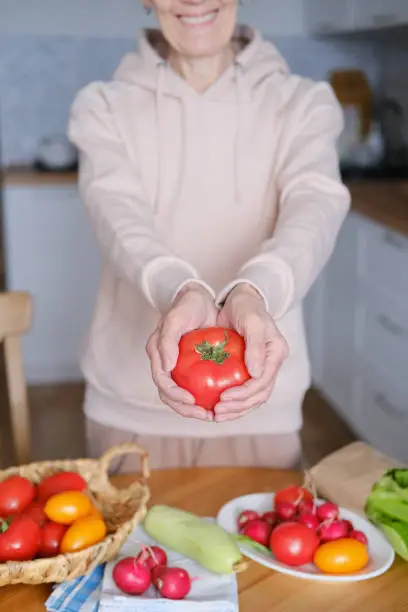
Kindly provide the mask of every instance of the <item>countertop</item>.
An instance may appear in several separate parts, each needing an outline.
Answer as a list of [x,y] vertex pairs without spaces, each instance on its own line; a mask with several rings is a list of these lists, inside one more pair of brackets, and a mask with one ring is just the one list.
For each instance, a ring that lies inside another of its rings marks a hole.
[[[397,558],[393,567],[382,576],[364,583],[336,584],[324,584],[293,578],[273,571],[252,561],[246,570],[238,575],[240,612],[267,612],[274,610],[281,612],[297,612],[301,610],[348,612],[360,610],[403,612],[407,610],[408,598],[408,564]],[[245,494],[273,491],[301,481],[300,474],[288,471],[277,471],[265,469],[236,468],[154,470],[149,481],[152,497],[152,503],[172,505],[205,516],[215,516],[223,505],[231,499]],[[2,587],[0,591],[0,612],[14,610],[29,612],[44,612],[44,603],[51,590],[50,586],[44,585],[34,587],[22,585]],[[133,476],[128,475],[115,478],[116,485],[129,486]]]
[[40,171],[27,167],[11,167],[3,170],[2,177],[3,186],[8,187],[15,187],[34,186],[32,187],[47,186],[70,185],[77,183],[78,177],[77,172],[46,172]]
[[[346,182],[352,196],[352,210],[365,216],[381,224],[390,229],[408,236],[408,179],[396,180],[385,180],[365,179]],[[74,185],[77,181],[77,173],[73,172],[59,173],[47,173],[25,168],[10,168],[3,171],[3,183],[5,187],[20,186],[43,186]]]

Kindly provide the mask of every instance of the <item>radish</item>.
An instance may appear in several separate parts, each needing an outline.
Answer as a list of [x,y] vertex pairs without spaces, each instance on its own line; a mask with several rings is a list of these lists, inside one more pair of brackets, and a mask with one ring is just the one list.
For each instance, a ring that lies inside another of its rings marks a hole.
[[332,521],[328,521],[320,524],[319,531],[319,535],[322,541],[326,542],[327,541],[337,540],[346,537],[348,534],[348,529],[344,522],[340,520],[336,520]]
[[269,512],[265,512],[261,517],[261,521],[262,520],[268,523],[269,525],[274,526],[277,522],[277,515],[275,511],[267,511]]
[[366,535],[361,531],[357,530],[352,530],[348,533],[348,537],[349,537],[356,540],[360,542],[367,547],[368,543],[368,539]]
[[304,499],[303,501],[302,499],[298,505],[298,510],[299,514],[315,514],[316,510],[315,505],[313,501],[308,499]]
[[167,568],[166,566],[159,566],[159,565],[154,567],[151,571],[151,581],[153,585],[157,587],[157,583],[160,578],[162,574]]
[[181,568],[173,567],[164,568],[162,567],[158,577],[156,576],[155,585],[161,596],[168,599],[177,600],[183,599],[190,593],[192,581],[187,571]]
[[151,586],[151,577],[150,570],[144,565],[136,562],[136,557],[128,557],[119,561],[114,567],[112,574],[113,579],[118,588],[127,594],[134,595],[141,595]]
[[239,514],[237,522],[239,532],[240,531],[241,531],[245,525],[249,522],[253,520],[256,520],[260,518],[258,513],[252,510],[245,510]]
[[291,502],[282,501],[276,506],[276,510],[278,518],[285,521],[293,519],[297,512],[297,508],[295,504]]
[[147,568],[151,570],[157,566],[167,566],[167,556],[165,551],[161,548],[157,546],[144,546],[136,558],[136,562],[147,566]]
[[253,540],[264,546],[268,546],[271,530],[271,526],[265,521],[260,520],[262,519],[258,519],[250,522],[245,526],[242,533]]
[[319,519],[317,518],[315,514],[304,512],[299,516],[298,521],[300,523],[305,525],[310,528],[315,530],[319,527],[320,523]]
[[330,502],[326,502],[317,507],[317,514],[320,520],[334,520],[338,518],[339,513],[339,509],[337,505]]
[[343,520],[343,521],[346,525],[348,529],[348,531],[353,531],[354,529],[354,527],[351,521],[349,520]]

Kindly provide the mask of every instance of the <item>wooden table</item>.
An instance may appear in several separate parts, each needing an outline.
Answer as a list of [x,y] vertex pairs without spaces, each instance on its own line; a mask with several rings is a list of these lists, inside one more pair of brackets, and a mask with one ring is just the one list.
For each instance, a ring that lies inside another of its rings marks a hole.
[[[240,602],[240,612],[300,612],[304,611],[317,612],[353,612],[357,610],[375,612],[399,612],[408,611],[408,564],[398,560],[392,569],[381,577],[366,582],[351,584],[320,584],[296,579],[276,573],[255,563],[251,563],[248,570],[239,576]],[[189,470],[173,470],[153,472],[151,479],[152,502],[172,505],[204,515],[215,515],[220,507],[231,498],[248,493],[272,491],[289,484],[300,482],[300,475],[295,473],[262,469],[193,469]],[[44,612],[44,603],[50,592],[50,586],[31,587],[21,586],[0,588],[0,612]],[[131,478],[124,476],[117,479],[118,486],[128,484]]]

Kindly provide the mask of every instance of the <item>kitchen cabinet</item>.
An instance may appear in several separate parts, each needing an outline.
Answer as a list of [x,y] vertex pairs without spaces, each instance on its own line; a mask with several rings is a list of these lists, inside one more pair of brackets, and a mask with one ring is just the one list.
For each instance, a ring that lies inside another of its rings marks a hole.
[[320,298],[316,298],[315,287],[306,304],[306,327],[311,357],[313,382],[344,419],[361,437],[381,450],[403,461],[408,461],[408,355],[408,238],[353,212],[347,218],[340,233],[333,255],[320,277]]
[[323,382],[323,358],[324,348],[323,327],[321,323],[323,316],[324,301],[325,289],[324,285],[326,276],[322,273],[315,282],[305,298],[303,306],[304,319],[306,331],[306,335],[308,339],[308,348],[313,376],[313,381],[316,386],[321,387]]
[[303,5],[305,29],[310,35],[322,35],[338,33],[347,33],[357,31],[390,28],[401,25],[408,25],[408,0],[304,0]]
[[407,0],[355,0],[354,19],[354,29],[375,29],[392,27],[398,25],[408,24],[408,4]]
[[100,265],[100,255],[90,228],[90,224],[74,184],[65,186],[9,186],[5,188],[3,200],[7,288],[11,290],[28,290],[34,299],[34,319],[32,328],[23,340],[23,353],[27,378],[30,383],[44,383],[74,380],[81,377],[79,363],[81,348],[91,317],[99,279]]
[[337,0],[304,0],[303,4],[305,28],[308,33],[319,35],[320,34],[326,34],[349,31],[353,29],[354,25],[354,0],[343,0],[340,2]]

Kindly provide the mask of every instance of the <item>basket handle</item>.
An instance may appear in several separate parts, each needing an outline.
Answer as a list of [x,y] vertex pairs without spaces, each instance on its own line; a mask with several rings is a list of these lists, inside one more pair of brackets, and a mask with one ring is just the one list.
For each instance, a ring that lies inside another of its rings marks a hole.
[[100,459],[100,464],[101,470],[105,475],[108,480],[108,472],[110,463],[117,457],[128,454],[139,454],[141,459],[141,472],[142,476],[141,479],[144,483],[149,478],[150,474],[149,464],[148,463],[149,453],[136,443],[123,443],[125,444],[118,445],[111,448],[105,453],[104,453]]

